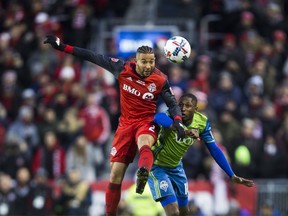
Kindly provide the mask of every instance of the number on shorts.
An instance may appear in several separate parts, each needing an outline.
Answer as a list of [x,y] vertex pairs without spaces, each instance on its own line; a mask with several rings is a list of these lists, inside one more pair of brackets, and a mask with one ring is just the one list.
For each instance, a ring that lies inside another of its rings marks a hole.
[[155,132],[155,125],[151,125],[153,126],[149,127],[149,130],[153,132]]

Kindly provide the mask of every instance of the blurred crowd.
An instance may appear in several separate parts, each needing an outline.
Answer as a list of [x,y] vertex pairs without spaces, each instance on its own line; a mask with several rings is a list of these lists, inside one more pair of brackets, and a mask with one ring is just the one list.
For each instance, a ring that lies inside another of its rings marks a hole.
[[[43,45],[43,39],[48,34],[54,34],[71,45],[89,48],[89,44],[93,41],[93,29],[92,21],[113,18],[123,18],[131,1],[127,0],[56,0],[52,1],[40,0],[0,0],[0,177],[0,216],[12,209],[29,214],[26,207],[33,206],[29,210],[47,209],[41,213],[49,215],[51,211],[63,214],[75,213],[79,208],[85,211],[91,202],[91,190],[88,183],[100,179],[107,178],[109,167],[109,154],[112,136],[118,123],[119,111],[119,100],[118,87],[113,76],[99,66],[84,62]],[[240,176],[252,178],[288,178],[288,172],[288,145],[288,7],[286,0],[242,0],[234,1],[222,0],[202,1],[198,0],[164,1],[158,0],[158,14],[162,19],[171,17],[169,8],[173,7],[173,14],[196,20],[196,41],[191,41],[192,51],[191,57],[182,65],[171,64],[163,55],[160,46],[156,46],[157,65],[168,77],[176,97],[186,92],[194,93],[198,98],[199,111],[204,113],[209,117],[218,143],[225,149],[234,170]],[[183,159],[188,178],[193,179],[203,178],[210,179],[213,174],[213,163],[204,146],[199,143],[194,144]],[[200,18],[208,14],[218,14],[222,19],[210,28],[224,35],[221,40],[209,41],[213,52],[207,52],[201,47]],[[159,111],[166,111],[165,105],[159,100]],[[51,189],[51,181],[55,183],[61,193]],[[48,197],[51,202],[42,202]],[[9,206],[12,202],[17,208]],[[106,54],[114,52],[108,49]],[[13,215],[20,212],[9,212]],[[21,210],[19,202],[24,206]],[[195,13],[188,13],[190,9]],[[24,205],[23,199],[28,202]]]

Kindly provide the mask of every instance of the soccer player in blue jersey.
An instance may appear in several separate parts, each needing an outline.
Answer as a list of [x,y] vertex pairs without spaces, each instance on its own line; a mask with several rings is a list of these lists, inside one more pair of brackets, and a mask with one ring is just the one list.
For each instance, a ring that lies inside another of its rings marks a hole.
[[157,143],[152,148],[154,156],[154,163],[149,175],[148,181],[153,197],[155,201],[160,201],[164,209],[167,216],[172,215],[186,215],[189,213],[188,202],[188,182],[182,164],[182,157],[191,145],[194,143],[195,139],[202,140],[205,144],[214,159],[218,164],[227,174],[234,183],[242,184],[248,187],[252,187],[255,183],[251,180],[247,179],[235,175],[224,155],[221,149],[217,145],[212,134],[210,124],[207,117],[197,111],[197,99],[195,95],[191,94],[183,94],[179,100],[179,105],[181,109],[183,122],[186,133],[186,139],[179,141],[177,139],[177,133],[173,127],[173,119],[164,113],[155,114],[154,121],[160,125],[161,129],[159,134]]

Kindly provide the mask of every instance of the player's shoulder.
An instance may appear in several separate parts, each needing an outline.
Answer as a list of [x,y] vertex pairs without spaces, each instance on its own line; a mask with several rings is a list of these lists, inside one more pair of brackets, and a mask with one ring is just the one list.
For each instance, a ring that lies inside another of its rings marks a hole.
[[124,64],[124,66],[126,69],[130,68],[128,69],[135,70],[136,67],[136,63],[134,62],[129,61],[125,61]]
[[199,121],[205,122],[209,119],[208,118],[205,114],[199,112],[195,112],[194,115],[193,119],[194,118],[197,119]]
[[161,78],[166,80],[167,79],[167,75],[163,73],[160,69],[156,68],[155,69],[153,73],[157,76],[161,77]]

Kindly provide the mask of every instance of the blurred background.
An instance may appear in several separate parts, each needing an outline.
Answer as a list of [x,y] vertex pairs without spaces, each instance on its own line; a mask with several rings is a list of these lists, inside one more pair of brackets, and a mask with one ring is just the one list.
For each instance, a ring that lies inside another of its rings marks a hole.
[[[237,175],[253,179],[257,185],[251,189],[231,184],[224,173],[215,163],[201,142],[195,143],[183,158],[185,170],[189,179],[189,204],[192,210],[191,215],[246,215],[269,216],[288,215],[288,42],[288,1],[281,0],[6,0],[0,0],[0,195],[0,215],[104,215],[105,190],[109,177],[109,152],[119,115],[119,93],[117,83],[112,75],[100,67],[57,51],[42,43],[47,34],[57,35],[64,42],[71,45],[91,49],[98,53],[127,60],[132,59],[138,46],[143,45],[153,46],[157,59],[157,67],[167,75],[177,98],[187,92],[195,93],[199,101],[199,110],[210,118],[215,138],[225,153]],[[127,171],[122,188],[123,192],[118,215],[164,215],[161,207],[153,201],[149,192],[141,196],[134,193],[134,182],[138,157]],[[166,40],[173,35],[183,36],[190,42],[192,49],[191,57],[181,65],[169,63],[162,50]],[[160,98],[158,111],[165,111],[166,107]],[[151,212],[142,213],[149,205]]]

